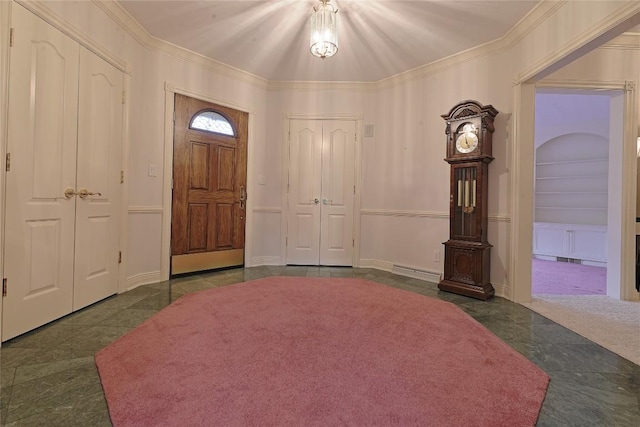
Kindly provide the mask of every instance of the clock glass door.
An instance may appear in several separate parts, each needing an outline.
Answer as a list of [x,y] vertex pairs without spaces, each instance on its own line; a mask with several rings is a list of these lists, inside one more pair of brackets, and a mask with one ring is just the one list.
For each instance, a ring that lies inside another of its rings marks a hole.
[[476,237],[477,191],[477,167],[453,167],[452,171],[454,187],[453,188],[451,235],[463,239],[472,239]]

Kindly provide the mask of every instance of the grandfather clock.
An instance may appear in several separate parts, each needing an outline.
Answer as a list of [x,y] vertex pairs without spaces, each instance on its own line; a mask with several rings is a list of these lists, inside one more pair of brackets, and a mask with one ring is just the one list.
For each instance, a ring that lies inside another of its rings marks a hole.
[[491,105],[484,106],[474,100],[466,100],[453,107],[448,114],[442,116],[446,122],[447,148],[447,156],[445,160],[451,165],[450,184],[450,239],[444,243],[445,253],[444,278],[438,285],[438,289],[484,300],[491,298],[495,292],[490,282],[490,250],[492,246],[487,240],[488,165],[492,160],[492,135],[494,131],[493,123],[498,111]]

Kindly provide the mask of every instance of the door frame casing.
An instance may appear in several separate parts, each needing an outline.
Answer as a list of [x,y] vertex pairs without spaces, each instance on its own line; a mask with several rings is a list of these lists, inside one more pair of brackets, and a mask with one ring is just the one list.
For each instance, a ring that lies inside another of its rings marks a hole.
[[578,89],[594,91],[623,91],[624,97],[623,132],[622,197],[620,211],[621,228],[620,237],[621,253],[620,266],[620,299],[638,301],[638,294],[632,286],[635,263],[635,239],[636,157],[635,146],[637,123],[637,112],[638,92],[634,81],[607,82],[603,81],[582,81],[548,80],[535,82],[521,82],[514,87],[515,100],[514,105],[516,120],[513,131],[513,139],[519,143],[513,145],[510,159],[513,176],[510,190],[511,206],[511,232],[510,243],[512,255],[509,262],[511,279],[509,285],[512,301],[520,303],[531,302],[531,265],[529,261],[532,256],[533,202],[534,127],[535,119],[535,94],[537,88]]
[[164,149],[163,178],[162,225],[161,246],[161,280],[168,280],[170,275],[172,202],[173,160],[174,130],[174,123],[175,93],[248,113],[247,154],[247,191],[248,195],[245,210],[246,216],[244,254],[245,265],[251,261],[253,229],[252,225],[253,221],[253,200],[251,196],[253,189],[252,147],[254,130],[253,131],[255,114],[252,107],[241,106],[228,101],[215,98],[201,93],[178,87],[165,81],[165,126]]
[[[11,25],[11,2],[0,1],[0,108],[0,144],[0,158],[5,159],[8,141],[8,93],[9,71],[9,33]],[[6,207],[6,194],[4,190],[7,170],[3,167],[0,176],[0,282],[4,275],[4,215]],[[0,331],[2,328],[2,303],[0,300]]]
[[282,149],[281,194],[281,245],[280,258],[283,265],[287,265],[287,247],[289,203],[288,196],[288,186],[290,155],[290,139],[289,132],[291,120],[332,120],[355,121],[355,163],[354,168],[355,178],[355,188],[353,218],[353,236],[354,242],[352,262],[353,267],[359,267],[360,259],[360,213],[361,209],[362,165],[361,157],[362,155],[362,130],[364,117],[362,113],[358,114],[343,113],[323,114],[304,114],[284,113],[282,123],[283,140]]

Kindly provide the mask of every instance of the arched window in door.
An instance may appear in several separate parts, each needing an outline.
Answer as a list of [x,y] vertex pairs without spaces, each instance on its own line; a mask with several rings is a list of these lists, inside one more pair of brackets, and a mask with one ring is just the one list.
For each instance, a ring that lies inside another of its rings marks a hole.
[[198,113],[194,116],[188,128],[198,130],[235,137],[236,135],[233,127],[230,121],[222,115],[214,111],[206,110]]

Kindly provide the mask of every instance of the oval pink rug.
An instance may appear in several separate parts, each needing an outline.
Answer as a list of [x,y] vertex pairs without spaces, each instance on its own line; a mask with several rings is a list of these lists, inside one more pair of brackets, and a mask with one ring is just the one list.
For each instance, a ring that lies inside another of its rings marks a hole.
[[96,354],[96,360],[114,426],[328,426],[341,425],[360,426],[396,425],[435,426],[534,426],[550,379],[544,372],[453,304],[360,279],[274,277],[188,294]]

